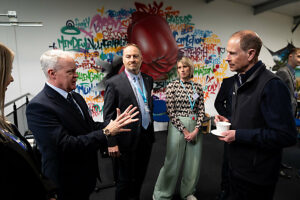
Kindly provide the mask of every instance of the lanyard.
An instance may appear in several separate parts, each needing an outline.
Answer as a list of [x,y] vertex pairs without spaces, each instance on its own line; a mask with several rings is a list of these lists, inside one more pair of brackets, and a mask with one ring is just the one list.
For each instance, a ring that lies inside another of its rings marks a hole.
[[[143,91],[142,93],[141,89],[139,85],[141,84],[136,83],[140,80],[138,80],[138,76],[137,78],[136,76],[137,80],[134,81],[132,77],[133,82],[133,86],[134,85],[136,89],[140,94],[143,99],[144,103],[147,104],[146,91],[144,83],[143,85],[142,83],[143,87]],[[128,78],[130,78],[126,71],[125,72]]]
[[20,138],[19,138],[13,134],[8,132],[1,129],[2,133],[3,133],[9,137],[17,143],[24,149],[27,150],[26,144],[22,142]]
[[[196,100],[195,100],[192,102],[191,98],[182,81],[180,79],[180,82],[184,89],[187,93],[189,100],[191,109],[193,112],[193,110]],[[196,93],[195,90],[193,83],[194,82],[191,82],[194,94]]]

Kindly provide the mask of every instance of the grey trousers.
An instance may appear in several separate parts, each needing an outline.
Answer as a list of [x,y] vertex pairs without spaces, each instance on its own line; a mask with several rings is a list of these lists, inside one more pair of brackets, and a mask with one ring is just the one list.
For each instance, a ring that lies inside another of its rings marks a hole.
[[[183,171],[182,176],[180,187],[180,195],[182,199],[184,199],[195,192],[196,188],[195,188],[199,178],[200,170],[200,165],[202,149],[202,134],[199,132],[197,136],[193,142],[187,142],[184,138],[184,134],[179,131],[169,121],[166,155],[164,165],[161,169],[155,186],[153,196],[155,200],[159,200],[172,199],[180,172],[181,166]],[[196,125],[196,120],[193,120],[188,117],[179,117],[182,122],[189,132],[193,131]]]

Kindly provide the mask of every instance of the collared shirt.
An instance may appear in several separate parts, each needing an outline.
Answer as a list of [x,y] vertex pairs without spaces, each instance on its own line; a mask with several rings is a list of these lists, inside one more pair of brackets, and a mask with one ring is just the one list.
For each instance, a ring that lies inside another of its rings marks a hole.
[[46,84],[57,92],[66,99],[67,99],[68,94],[69,93],[53,85],[48,82],[46,82]]
[[258,67],[262,65],[262,61],[258,61],[257,63],[244,74],[240,74],[239,72],[238,77],[239,79],[238,86],[240,86],[247,81],[248,78],[255,72]]
[[[141,87],[141,90],[143,90],[143,86],[144,84],[143,79],[140,72],[137,75],[133,74],[127,70],[125,68],[125,72],[128,77],[130,83],[135,95],[136,99],[138,99],[138,94],[135,86],[133,82],[133,80],[134,78],[138,80]],[[146,92],[145,94],[147,95]],[[147,99],[147,96],[146,97]]]
[[[48,82],[46,82],[46,84],[57,92],[68,101],[67,98],[67,97],[69,93],[65,91],[64,90],[57,87],[53,85]],[[82,115],[83,117],[84,115],[80,107],[74,98],[73,98],[76,105],[79,109]]]

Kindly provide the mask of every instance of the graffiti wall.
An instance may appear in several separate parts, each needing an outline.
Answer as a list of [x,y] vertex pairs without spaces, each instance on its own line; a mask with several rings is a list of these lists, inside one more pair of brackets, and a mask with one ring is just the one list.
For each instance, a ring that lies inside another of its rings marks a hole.
[[204,90],[205,103],[209,103],[213,100],[220,87],[222,80],[226,75],[228,71],[228,65],[225,61],[225,48],[221,45],[221,41],[219,37],[220,33],[200,27],[196,27],[192,14],[180,12],[180,8],[176,8],[171,5],[166,5],[162,2],[155,2],[147,4],[136,2],[129,8],[125,9],[123,8],[119,9],[101,6],[97,9],[91,11],[92,15],[88,16],[69,19],[65,19],[65,23],[61,25],[60,33],[57,37],[57,41],[49,41],[53,48],[58,48],[67,51],[76,51],[75,56],[77,67],[78,78],[76,91],[83,95],[93,115],[96,120],[102,120],[103,97],[105,88],[105,79],[123,70],[121,66],[114,66],[114,61],[121,58],[122,54],[122,47],[129,42],[137,43],[141,48],[143,56],[142,72],[149,74],[155,79],[154,94],[159,99],[165,100],[165,89],[167,84],[176,78],[176,60],[178,56],[187,56],[191,58],[195,64],[194,81],[201,83]]

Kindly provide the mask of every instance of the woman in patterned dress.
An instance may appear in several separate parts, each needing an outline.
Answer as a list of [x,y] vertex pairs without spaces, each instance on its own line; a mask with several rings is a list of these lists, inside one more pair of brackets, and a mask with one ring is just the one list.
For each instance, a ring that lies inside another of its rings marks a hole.
[[179,79],[172,82],[167,86],[166,95],[167,112],[170,119],[168,130],[167,147],[164,165],[161,169],[154,190],[153,199],[157,200],[168,199],[172,199],[180,172],[181,166],[183,171],[180,188],[180,195],[182,199],[193,200],[197,200],[194,195],[199,176],[202,146],[202,135],[200,131],[200,128],[205,115],[204,100],[203,92],[201,84],[193,82],[192,78],[194,70],[194,66],[191,60],[186,57],[184,57],[177,62],[177,72]]

